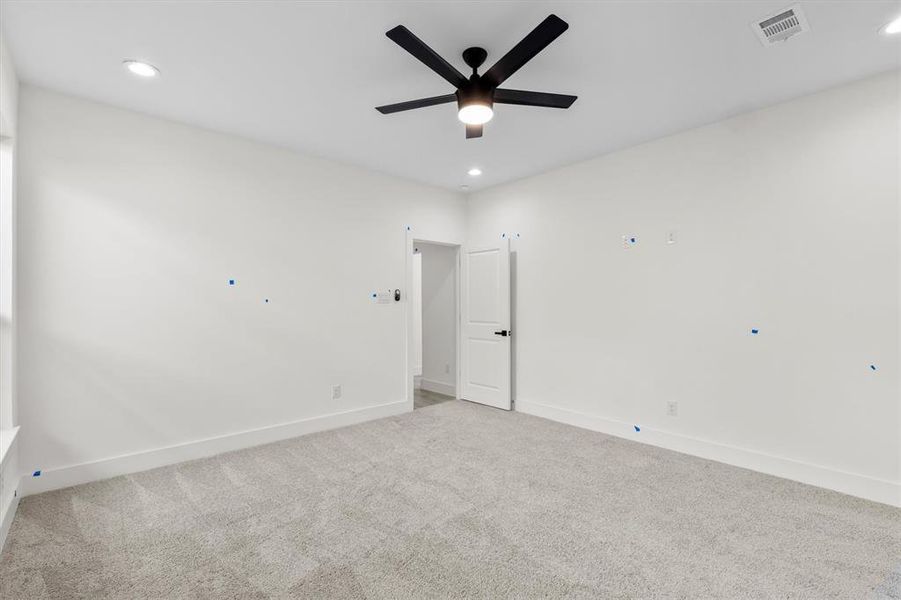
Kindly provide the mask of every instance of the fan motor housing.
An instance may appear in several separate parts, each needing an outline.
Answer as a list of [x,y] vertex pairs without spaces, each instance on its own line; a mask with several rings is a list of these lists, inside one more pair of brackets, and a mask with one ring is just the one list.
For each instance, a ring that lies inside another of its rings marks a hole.
[[478,75],[473,75],[466,84],[458,89],[456,93],[459,110],[466,106],[477,104],[484,105],[493,108],[494,100],[493,88],[488,86],[483,83]]

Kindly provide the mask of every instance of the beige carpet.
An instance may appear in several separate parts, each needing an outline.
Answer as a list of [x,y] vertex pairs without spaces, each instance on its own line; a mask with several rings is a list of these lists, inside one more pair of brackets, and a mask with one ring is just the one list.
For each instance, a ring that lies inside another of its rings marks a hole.
[[23,499],[0,563],[0,598],[812,598],[901,598],[901,510],[519,414],[451,400],[401,416]]

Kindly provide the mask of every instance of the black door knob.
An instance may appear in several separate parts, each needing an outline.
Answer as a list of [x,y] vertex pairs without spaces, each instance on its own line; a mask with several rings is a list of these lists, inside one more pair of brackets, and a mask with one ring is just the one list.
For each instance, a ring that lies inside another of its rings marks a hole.
[[509,330],[504,329],[506,330],[496,331],[495,330],[494,334],[497,335],[505,337],[508,336],[510,332],[507,331]]

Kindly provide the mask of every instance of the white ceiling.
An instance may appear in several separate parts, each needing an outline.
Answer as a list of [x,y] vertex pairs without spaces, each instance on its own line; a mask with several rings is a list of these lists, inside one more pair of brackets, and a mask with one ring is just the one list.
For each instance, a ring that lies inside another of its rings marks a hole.
[[[763,48],[748,24],[789,4],[791,0],[615,2],[299,2],[27,1],[5,0],[0,5],[2,30],[23,81],[159,116],[256,139],[456,190],[463,183],[476,189],[536,173],[893,68],[901,64],[899,39],[876,34],[879,28],[901,13],[898,1],[849,1],[801,2],[812,30],[778,47]],[[466,140],[453,104],[381,116],[373,106],[452,92],[448,84],[383,35],[389,28],[402,23],[464,73],[461,50],[474,44],[488,49],[490,65],[552,11],[570,24],[570,29],[506,83],[506,87],[575,94],[580,97],[569,111],[500,105],[481,139]],[[160,67],[163,77],[148,82],[127,74],[120,64],[124,58],[144,59]],[[465,172],[476,164],[485,172],[477,179]]]

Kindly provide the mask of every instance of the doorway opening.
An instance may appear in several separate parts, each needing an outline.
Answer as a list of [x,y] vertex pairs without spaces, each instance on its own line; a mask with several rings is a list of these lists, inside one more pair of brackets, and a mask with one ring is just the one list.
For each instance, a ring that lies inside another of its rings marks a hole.
[[458,280],[459,246],[414,239],[412,253],[411,311],[412,315],[411,355],[413,386],[413,408],[418,410],[457,398],[458,346]]

